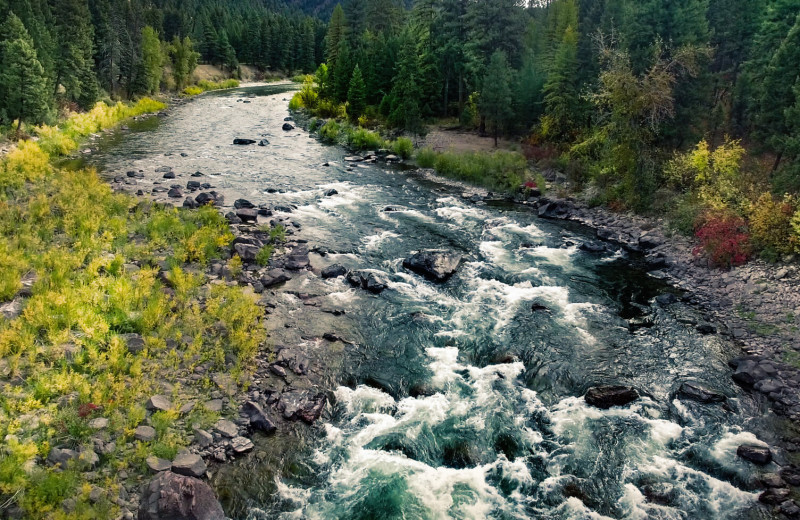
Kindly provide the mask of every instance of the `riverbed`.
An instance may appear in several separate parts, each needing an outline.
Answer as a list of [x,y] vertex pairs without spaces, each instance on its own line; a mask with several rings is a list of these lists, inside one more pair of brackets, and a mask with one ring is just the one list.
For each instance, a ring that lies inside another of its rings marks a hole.
[[[340,147],[323,145],[302,129],[282,130],[290,93],[287,86],[264,86],[206,94],[171,111],[167,117],[131,123],[129,131],[104,137],[90,159],[111,179],[140,169],[145,178],[128,187],[133,192],[198,180],[224,195],[227,207],[242,198],[266,207],[289,224],[290,240],[310,249],[312,268],[265,295],[275,308],[274,344],[304,343],[318,376],[313,385],[330,397],[328,409],[314,425],[282,429],[278,435],[303,438],[300,443],[261,437],[255,454],[222,471],[231,513],[238,518],[381,519],[657,518],[662,519],[771,518],[771,513],[758,503],[758,476],[779,469],[774,463],[760,468],[736,456],[738,445],[770,443],[770,418],[764,402],[734,385],[727,361],[742,353],[726,336],[700,332],[694,324],[705,320],[702,310],[661,295],[681,293],[647,274],[638,258],[606,243],[600,247],[588,228],[540,219],[527,208],[501,200],[471,202],[458,187],[405,168],[343,160],[349,154]],[[444,283],[434,283],[402,267],[403,258],[423,249],[445,249],[464,257],[456,273]],[[583,397],[589,387],[609,384],[633,386],[641,396],[634,403],[604,410],[587,405]],[[322,279],[320,269],[333,264],[370,271],[386,280],[387,288],[378,295],[352,286],[342,277]],[[678,392],[685,383],[699,384],[725,398],[703,404]],[[277,451],[296,449],[289,465],[259,464],[260,460],[275,460]],[[336,348],[315,339],[324,329],[347,339]],[[264,146],[233,146],[235,137],[267,141]],[[178,178],[165,181],[157,168],[172,166]],[[285,391],[284,382],[262,382],[264,390]]]

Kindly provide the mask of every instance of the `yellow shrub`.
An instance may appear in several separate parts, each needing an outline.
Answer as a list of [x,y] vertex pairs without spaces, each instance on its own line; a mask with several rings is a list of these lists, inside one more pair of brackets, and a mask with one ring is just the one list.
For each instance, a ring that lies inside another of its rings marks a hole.
[[8,187],[20,187],[26,182],[33,182],[47,175],[51,170],[48,154],[40,148],[37,143],[29,141],[20,141],[7,155],[0,169],[0,189]]
[[796,202],[791,196],[787,195],[781,200],[776,201],[772,195],[764,192],[751,207],[749,223],[751,238],[757,247],[763,250],[770,256],[787,254],[791,253],[794,247],[792,223],[792,218],[795,211]]

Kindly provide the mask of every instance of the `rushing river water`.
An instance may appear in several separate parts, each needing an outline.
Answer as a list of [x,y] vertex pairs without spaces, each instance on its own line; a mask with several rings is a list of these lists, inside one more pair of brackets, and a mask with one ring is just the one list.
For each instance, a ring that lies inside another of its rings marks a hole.
[[[133,125],[130,133],[106,138],[94,159],[110,176],[141,168],[152,182],[156,166],[173,165],[183,185],[193,171],[202,171],[229,203],[240,196],[253,202],[296,206],[291,215],[312,248],[331,252],[316,262],[378,271],[391,281],[380,296],[349,287],[343,279],[322,280],[311,273],[301,282],[340,308],[357,328],[354,344],[344,351],[332,410],[310,435],[296,475],[276,477],[272,498],[251,504],[243,515],[251,519],[463,519],[584,518],[669,519],[767,518],[770,514],[757,504],[756,470],[736,456],[737,445],[765,439],[764,406],[732,384],[726,361],[739,353],[724,337],[698,334],[685,318],[700,316],[697,310],[679,304],[661,307],[653,298],[669,289],[648,276],[620,251],[585,253],[578,246],[592,239],[585,230],[539,219],[528,209],[505,204],[477,205],[462,199],[460,190],[413,173],[378,165],[358,165],[348,171],[341,148],[324,146],[301,131],[283,132],[280,128],[287,111],[286,87],[270,86],[206,95],[174,110],[168,118]],[[465,258],[457,274],[438,286],[402,268],[401,262],[412,250],[442,248],[461,252]],[[582,397],[588,387],[600,384],[626,384],[638,388],[643,397],[629,406],[602,410],[586,405]],[[727,404],[702,404],[675,396],[684,381],[698,381],[728,396]],[[630,332],[626,319],[651,314],[654,326]],[[266,147],[230,145],[235,137],[270,140]],[[339,194],[322,196],[331,187]]]

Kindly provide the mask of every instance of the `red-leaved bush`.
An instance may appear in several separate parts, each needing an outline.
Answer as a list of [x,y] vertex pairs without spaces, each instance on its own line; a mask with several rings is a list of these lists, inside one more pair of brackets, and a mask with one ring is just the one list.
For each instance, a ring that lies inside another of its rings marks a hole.
[[713,265],[721,267],[728,267],[742,264],[747,261],[751,251],[750,237],[747,230],[746,222],[738,216],[726,214],[713,214],[705,217],[696,232],[696,236],[701,243],[693,249],[695,255],[705,254]]

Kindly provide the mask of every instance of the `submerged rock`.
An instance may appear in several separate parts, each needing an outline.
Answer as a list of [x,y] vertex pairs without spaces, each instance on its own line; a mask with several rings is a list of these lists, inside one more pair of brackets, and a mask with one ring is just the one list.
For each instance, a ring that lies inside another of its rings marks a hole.
[[444,282],[457,270],[462,258],[459,254],[443,250],[423,250],[411,256],[403,261],[403,267],[415,272],[435,282]]
[[234,145],[251,145],[256,143],[256,141],[252,139],[235,138],[233,142]]
[[181,475],[168,471],[161,473],[148,484],[144,488],[141,494],[138,520],[225,520],[225,514],[213,491],[207,484],[196,478]]
[[287,122],[282,125],[282,130],[286,131],[290,131],[295,129],[295,127],[291,124]]
[[680,397],[706,404],[723,402],[727,399],[723,394],[704,386],[694,382],[684,382],[677,392]]
[[321,273],[321,277],[324,279],[334,278],[346,275],[348,270],[343,266],[339,264],[334,264],[329,266],[322,269]]
[[606,386],[599,386],[590,388],[586,393],[584,398],[587,403],[593,406],[603,409],[607,409],[616,406],[623,406],[638,399],[639,397],[638,392],[634,389],[630,387],[614,385],[608,385]]

